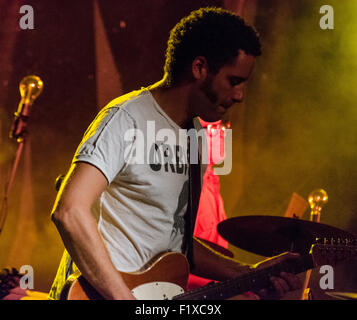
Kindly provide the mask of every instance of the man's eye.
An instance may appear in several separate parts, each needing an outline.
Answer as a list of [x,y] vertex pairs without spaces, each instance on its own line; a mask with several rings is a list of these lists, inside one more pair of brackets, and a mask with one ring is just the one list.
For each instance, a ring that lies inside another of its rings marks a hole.
[[234,78],[230,78],[229,81],[231,86],[234,86],[238,85],[244,81],[242,79]]

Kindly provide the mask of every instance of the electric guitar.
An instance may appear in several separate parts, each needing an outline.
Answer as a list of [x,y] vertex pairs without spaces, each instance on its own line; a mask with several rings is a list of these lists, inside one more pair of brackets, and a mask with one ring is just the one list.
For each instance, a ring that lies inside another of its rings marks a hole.
[[[352,245],[347,241],[333,240],[329,243],[326,242],[322,244],[314,244],[311,248],[310,253],[296,258],[290,258],[272,266],[259,268],[254,269],[248,273],[236,278],[209,284],[203,287],[186,292],[183,291],[186,286],[189,273],[189,266],[185,256],[179,253],[168,252],[163,253],[156,257],[140,271],[129,273],[119,272],[137,300],[161,300],[165,299],[182,300],[223,300],[248,291],[256,291],[268,287],[271,283],[269,279],[272,276],[278,276],[282,271],[290,273],[297,274],[321,265],[335,265],[344,260],[357,256],[357,245]],[[101,300],[103,298],[86,280],[80,273],[74,273],[67,281],[61,293],[60,300]]]

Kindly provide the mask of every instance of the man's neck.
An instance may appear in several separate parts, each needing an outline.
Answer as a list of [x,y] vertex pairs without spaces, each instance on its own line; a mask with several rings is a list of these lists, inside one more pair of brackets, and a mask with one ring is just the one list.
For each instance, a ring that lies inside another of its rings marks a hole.
[[178,125],[182,128],[187,128],[189,123],[194,116],[190,111],[188,98],[189,98],[190,85],[188,84],[178,85],[180,86],[168,87],[164,86],[161,81],[150,87],[150,91],[156,101],[167,115]]

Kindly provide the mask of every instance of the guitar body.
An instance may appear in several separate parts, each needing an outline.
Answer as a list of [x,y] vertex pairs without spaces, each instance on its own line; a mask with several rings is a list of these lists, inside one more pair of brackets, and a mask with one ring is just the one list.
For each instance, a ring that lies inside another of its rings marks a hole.
[[[187,285],[189,273],[189,265],[186,258],[183,254],[171,252],[167,252],[159,255],[150,262],[140,271],[127,273],[121,271],[120,273],[129,289],[133,291],[134,296],[138,299],[146,299],[150,300],[161,299],[170,299],[174,296],[183,293]],[[104,299],[86,280],[80,273],[75,273],[68,278],[59,298],[62,300],[102,300]]]

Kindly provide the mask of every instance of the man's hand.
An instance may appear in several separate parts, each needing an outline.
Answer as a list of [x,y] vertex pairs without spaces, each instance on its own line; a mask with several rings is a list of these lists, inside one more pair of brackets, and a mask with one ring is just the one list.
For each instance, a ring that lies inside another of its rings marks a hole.
[[[279,264],[283,261],[289,259],[295,260],[301,255],[288,252],[268,259],[253,265],[244,264],[234,259],[218,255],[195,239],[194,244],[194,249],[195,269],[190,271],[199,276],[220,281],[230,279],[249,274],[250,271],[254,271],[254,269],[264,269]],[[253,294],[240,295],[238,300],[245,299],[280,299],[286,292],[299,289],[302,285],[300,280],[296,275],[281,272],[280,277],[271,277],[272,288],[263,289],[256,293],[259,297]],[[237,299],[235,297],[231,299]]]
[[[257,292],[261,299],[279,299],[283,297],[288,291],[296,290],[301,288],[302,284],[300,280],[296,275],[289,273],[281,272],[279,277],[272,276],[270,279],[272,286],[268,288],[263,289]],[[263,261],[255,265],[254,264],[254,268],[261,269],[267,268],[278,264],[287,259],[297,259],[300,255],[296,253],[287,252]]]

